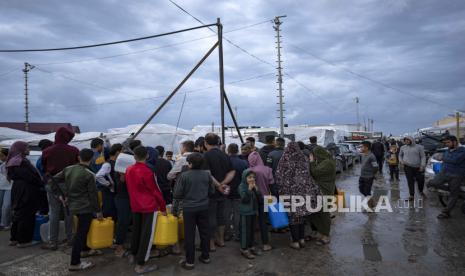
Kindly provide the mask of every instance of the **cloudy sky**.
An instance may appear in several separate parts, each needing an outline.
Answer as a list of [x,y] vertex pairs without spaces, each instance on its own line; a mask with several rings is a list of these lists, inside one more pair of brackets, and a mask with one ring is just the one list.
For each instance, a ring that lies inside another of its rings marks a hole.
[[[178,4],[205,23],[214,23],[219,16],[224,24],[225,37],[234,44],[224,41],[224,54],[226,91],[242,125],[278,126],[275,69],[276,52],[271,19],[278,15],[287,15],[282,26],[286,124],[356,123],[355,97],[360,97],[360,118],[373,118],[376,129],[396,134],[427,126],[458,109],[465,109],[465,2],[460,0],[442,1],[371,0],[347,1],[285,1],[281,0],[199,1],[175,0]],[[0,121],[24,121],[24,83],[22,69],[25,61],[36,66],[29,74],[30,98],[30,122],[72,122],[85,131],[98,131],[143,122],[214,43],[216,38],[211,30],[202,29],[155,39],[111,46],[70,51],[25,53],[0,53]],[[198,26],[199,22],[183,12],[167,0],[149,1],[89,1],[24,1],[2,0],[0,4],[0,49],[25,49],[75,46],[133,38]],[[186,99],[180,122],[180,127],[189,128],[198,124],[219,123],[218,55],[216,50],[153,122],[176,125],[185,93]]]

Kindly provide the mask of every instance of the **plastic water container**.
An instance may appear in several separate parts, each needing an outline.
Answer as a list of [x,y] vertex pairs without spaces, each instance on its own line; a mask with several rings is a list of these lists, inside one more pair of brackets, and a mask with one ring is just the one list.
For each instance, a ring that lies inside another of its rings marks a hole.
[[272,228],[277,229],[283,228],[288,226],[289,225],[289,221],[287,213],[285,211],[283,204],[280,202],[274,202],[268,205],[268,212],[269,220],[272,226]]
[[92,220],[90,228],[87,237],[87,246],[92,249],[99,249],[111,247],[113,243],[114,225],[114,221],[110,218],[105,218],[101,221],[94,219]]
[[345,208],[347,207],[345,195],[345,191],[343,190],[338,189],[337,191],[336,204],[338,207],[339,208]]
[[132,165],[136,163],[134,156],[128,154],[122,153],[120,153],[115,163],[115,170],[116,172],[125,173],[127,168]]
[[172,245],[178,242],[178,220],[174,215],[168,214],[167,216],[159,215],[157,217],[155,233],[153,241],[153,245],[161,246]]
[[[45,242],[46,242],[50,241],[49,230],[49,221],[40,225],[40,236],[42,241]],[[65,240],[66,238],[65,224],[64,221],[60,221],[59,226],[59,235],[58,240],[61,241]]]
[[178,220],[179,236],[179,240],[183,240],[185,236],[184,229],[184,221],[182,216],[180,216]]
[[433,164],[433,170],[435,174],[437,174],[441,171],[442,165],[442,163],[436,162],[434,163]]
[[37,214],[35,220],[34,232],[33,239],[35,241],[40,241],[42,240],[41,235],[41,226],[49,221],[49,220],[48,216]]

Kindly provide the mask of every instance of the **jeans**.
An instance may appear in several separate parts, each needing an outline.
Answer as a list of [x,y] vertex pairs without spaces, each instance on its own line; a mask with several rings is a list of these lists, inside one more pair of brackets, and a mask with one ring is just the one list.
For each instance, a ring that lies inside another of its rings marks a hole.
[[423,191],[424,186],[425,178],[424,172],[420,172],[419,168],[412,167],[405,165],[404,168],[408,184],[410,196],[414,196],[415,192],[415,180],[417,181],[418,187],[419,192],[422,193]]
[[116,196],[115,199],[115,204],[117,212],[116,232],[115,237],[115,243],[118,245],[123,245],[125,244],[129,226],[131,222],[132,216],[130,205],[129,198],[123,198]]
[[204,259],[209,259],[209,242],[210,238],[209,233],[209,214],[208,209],[204,210],[196,211],[191,211],[184,209],[183,214],[185,239],[184,243],[186,254],[186,262],[189,264],[194,264],[195,260],[195,240],[196,228],[198,229],[200,238],[200,245],[202,253],[201,257]]
[[61,202],[52,192],[48,190],[47,193],[50,211],[49,216],[49,223],[50,243],[58,243],[59,232],[60,214],[63,209],[64,216],[65,228],[67,240],[71,242],[72,236],[72,217],[64,208]]
[[77,230],[73,244],[71,256],[71,265],[76,265],[80,264],[80,255],[82,251],[88,251],[91,249],[87,247],[87,237],[93,217],[93,213],[88,213],[86,214],[77,214],[78,220]]
[[[465,184],[465,176],[453,176],[447,175],[443,173],[440,173],[433,178],[428,184],[428,187],[432,187],[443,190],[447,190],[450,192],[448,202],[445,211],[450,212],[455,206],[461,192],[461,186]],[[445,186],[446,183],[448,183],[448,187]]]
[[10,226],[11,222],[11,190],[0,190],[0,199],[1,213],[1,217],[0,226],[5,227],[6,227]]
[[232,235],[237,239],[239,238],[240,232],[239,226],[240,222],[239,207],[240,203],[240,199],[233,199],[227,198],[225,203],[225,207],[226,229],[226,233]]

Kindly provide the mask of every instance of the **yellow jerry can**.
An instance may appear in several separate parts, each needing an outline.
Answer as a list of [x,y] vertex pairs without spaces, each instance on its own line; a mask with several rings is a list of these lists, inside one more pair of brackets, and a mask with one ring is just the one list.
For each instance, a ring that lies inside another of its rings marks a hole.
[[339,209],[340,208],[345,208],[347,207],[345,195],[345,191],[343,190],[337,189],[338,192],[337,193],[336,203]]
[[178,220],[179,230],[179,239],[182,240],[183,240],[185,236],[184,235],[184,223],[183,216],[180,216]]
[[164,216],[159,214],[157,217],[155,232],[154,238],[153,240],[153,244],[159,246],[172,245],[178,242],[178,219],[174,216],[170,214]]
[[90,228],[88,233],[87,240],[87,246],[92,249],[99,249],[111,247],[113,243],[114,225],[114,221],[110,218],[105,218],[101,221],[94,219],[92,220]]

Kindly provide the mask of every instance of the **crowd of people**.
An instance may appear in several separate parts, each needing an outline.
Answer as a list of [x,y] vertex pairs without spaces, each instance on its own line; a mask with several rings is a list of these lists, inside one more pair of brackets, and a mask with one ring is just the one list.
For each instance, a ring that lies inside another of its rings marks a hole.
[[[72,247],[70,270],[75,271],[91,268],[94,264],[90,261],[80,259],[103,254],[101,250],[94,250],[87,247],[86,241],[92,219],[112,218],[116,222],[113,248],[116,256],[128,259],[137,273],[141,274],[155,270],[157,266],[148,264],[149,257],[160,256],[165,252],[151,247],[158,216],[167,214],[167,204],[173,216],[182,217],[184,222],[184,245],[185,257],[179,264],[188,271],[195,267],[195,251],[200,250],[199,262],[210,264],[210,254],[224,247],[228,241],[240,242],[241,254],[248,259],[253,259],[272,249],[269,232],[290,233],[290,247],[297,250],[304,247],[307,241],[314,238],[317,244],[324,246],[330,243],[331,214],[323,211],[312,212],[305,206],[298,206],[295,211],[289,213],[289,227],[284,229],[270,229],[263,196],[271,195],[278,198],[284,194],[311,198],[311,206],[315,208],[317,195],[336,195],[336,162],[326,149],[318,145],[316,137],[310,137],[310,144],[287,142],[282,138],[266,136],[266,145],[259,150],[255,145],[255,139],[249,136],[243,145],[234,144],[224,145],[218,135],[209,133],[195,141],[188,140],[181,143],[178,159],[161,146],[143,145],[140,140],[130,140],[127,145],[117,144],[109,145],[100,138],[93,139],[88,148],[80,150],[68,144],[75,135],[69,128],[61,128],[56,132],[55,141],[42,140],[39,144],[43,153],[35,166],[28,161],[28,144],[20,141],[14,143],[9,150],[1,149],[0,154],[1,165],[0,200],[2,207],[0,227],[11,231],[10,245],[21,248],[36,244],[32,239],[36,213],[49,214],[49,241],[41,246],[45,250],[58,250],[59,244],[60,219],[65,221],[66,242]],[[359,189],[362,196],[370,196],[375,175],[383,169],[385,159],[390,171],[391,181],[399,180],[399,165],[403,165],[412,200],[414,196],[416,180],[421,195],[426,196],[423,192],[426,161],[424,149],[408,136],[401,147],[394,141],[385,146],[380,142],[363,142]],[[451,135],[445,142],[449,149],[444,155],[442,173],[430,183],[437,188],[447,182],[455,189],[465,178],[465,151],[458,147],[457,139]],[[114,170],[120,153],[131,154],[136,162],[123,173]],[[449,205],[440,217],[447,218],[457,199],[452,195]],[[165,249],[173,254],[181,254],[180,243]],[[196,230],[200,237],[200,248],[195,245]],[[79,219],[73,235],[73,215]],[[255,240],[255,231],[258,227],[260,240]],[[305,233],[306,225],[310,226],[311,232]],[[102,195],[101,205],[98,198],[99,190]]]

